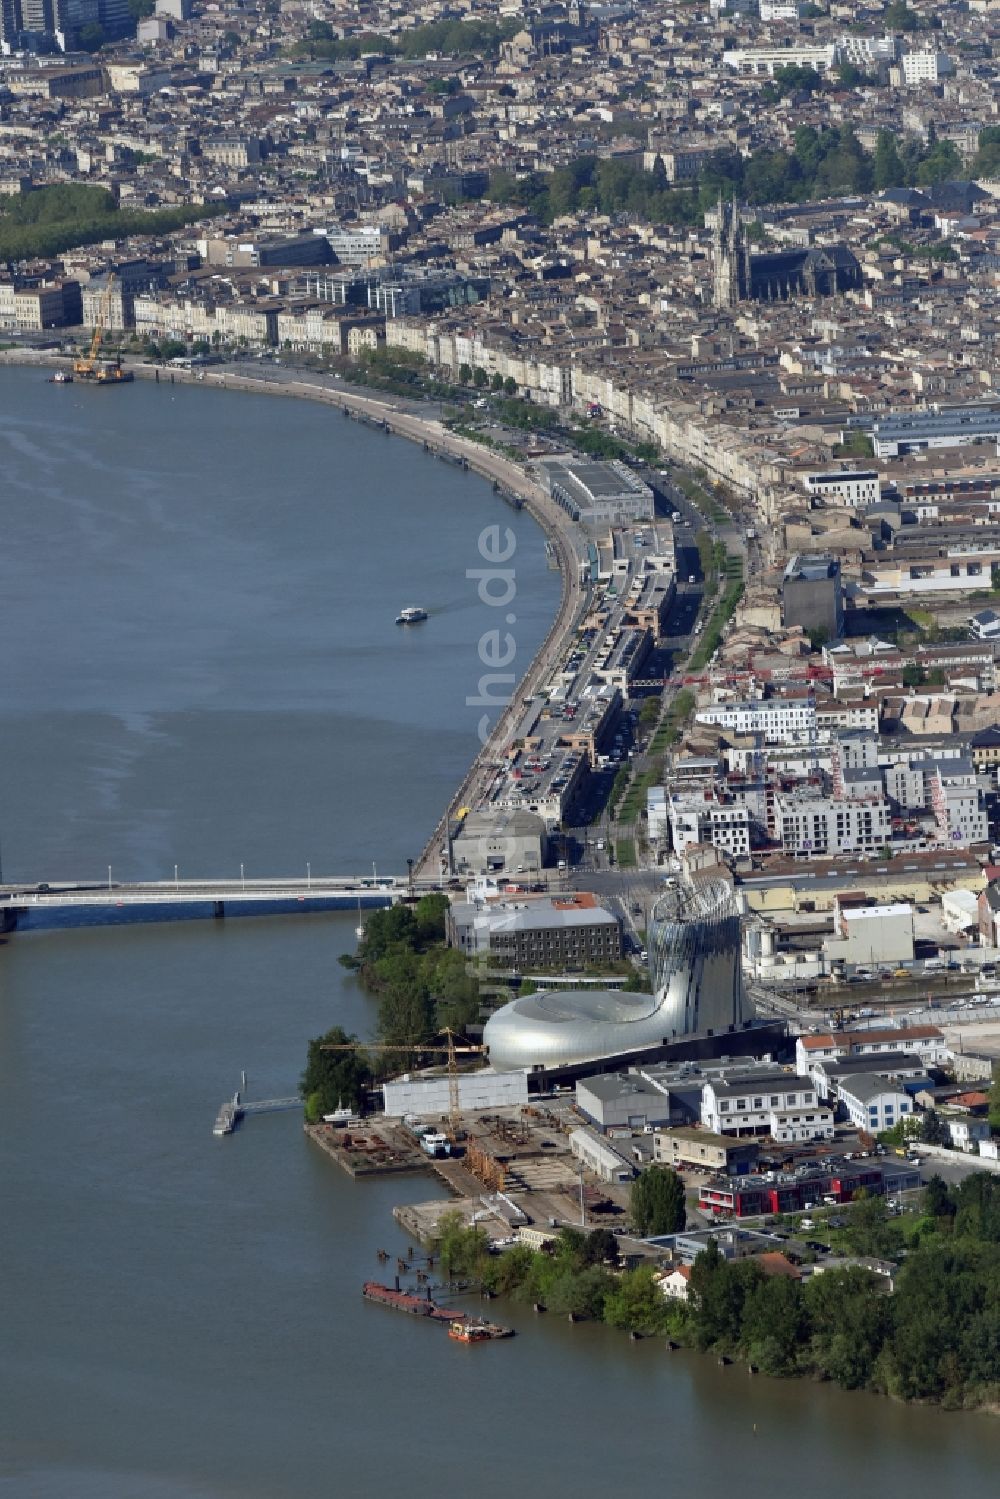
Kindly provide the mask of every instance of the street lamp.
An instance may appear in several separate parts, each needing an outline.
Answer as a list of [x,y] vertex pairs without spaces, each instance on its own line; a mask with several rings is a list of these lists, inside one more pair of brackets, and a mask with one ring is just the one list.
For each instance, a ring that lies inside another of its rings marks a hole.
[[112,886],[112,868],[109,863],[108,870],[108,889],[110,893]]
[[307,888],[311,888],[311,864],[307,861],[306,865],[307,873]]
[[245,884],[244,865],[241,861],[240,868],[241,888],[245,893]]
[[175,862],[174,869],[174,875],[175,891],[178,887],[178,866]]

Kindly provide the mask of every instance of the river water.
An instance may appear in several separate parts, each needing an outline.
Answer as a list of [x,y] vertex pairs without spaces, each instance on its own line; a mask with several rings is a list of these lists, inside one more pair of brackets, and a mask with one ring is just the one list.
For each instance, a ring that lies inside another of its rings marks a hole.
[[[0,952],[0,1494],[16,1499],[283,1499],[284,1495],[403,1491],[413,1499],[532,1490],[580,1496],[733,1490],[754,1499],[796,1479],[812,1496],[994,1492],[1000,1430],[990,1419],[911,1410],[813,1385],[773,1382],[608,1332],[506,1310],[520,1337],[495,1347],[459,1348],[428,1326],[361,1302],[359,1283],[377,1271],[376,1248],[401,1248],[390,1206],[439,1194],[429,1178],[354,1184],[304,1139],[294,1115],[253,1118],[230,1140],[212,1139],[214,1112],[245,1066],[257,1097],[293,1092],[307,1038],[335,1022],[367,1034],[372,1007],[335,960],[354,941],[350,914],[15,935]],[[468,577],[483,526],[509,524],[515,535],[517,659],[526,666],[556,608],[558,589],[533,522],[508,511],[483,482],[312,405],[180,388],[50,389],[33,373],[0,369],[0,601],[5,649],[0,654],[0,825],[4,878],[132,877],[263,874],[402,868],[419,849],[475,750],[477,641],[496,622]],[[428,624],[405,632],[391,621],[408,602],[429,608]]]

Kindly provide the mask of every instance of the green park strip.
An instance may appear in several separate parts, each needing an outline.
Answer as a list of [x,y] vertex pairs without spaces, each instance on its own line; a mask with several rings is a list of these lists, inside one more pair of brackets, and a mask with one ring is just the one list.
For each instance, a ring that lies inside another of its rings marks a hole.
[[615,849],[616,861],[620,868],[635,868],[637,861],[634,840],[630,838],[621,838],[616,841]]
[[19,198],[0,200],[4,205],[0,210],[0,260],[17,260],[56,255],[66,250],[94,243],[139,235],[162,235],[197,221],[213,217],[226,211],[228,203],[188,204],[146,212],[119,209],[113,194],[104,189],[84,184],[61,184],[42,188]]

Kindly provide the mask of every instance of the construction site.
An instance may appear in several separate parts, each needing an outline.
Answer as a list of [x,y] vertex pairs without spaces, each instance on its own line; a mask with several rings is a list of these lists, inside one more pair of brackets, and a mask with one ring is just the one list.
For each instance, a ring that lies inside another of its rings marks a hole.
[[527,1227],[546,1231],[565,1224],[590,1227],[614,1223],[628,1211],[629,1186],[599,1181],[572,1153],[570,1135],[584,1123],[569,1099],[493,1112],[462,1116],[452,1124],[447,1154],[429,1155],[411,1124],[379,1117],[347,1131],[327,1124],[306,1126],[308,1136],[354,1178],[406,1172],[434,1172],[449,1189],[452,1198],[397,1206],[393,1215],[407,1232],[425,1244],[434,1240],[441,1214],[458,1210],[468,1224],[475,1223],[496,1243]]

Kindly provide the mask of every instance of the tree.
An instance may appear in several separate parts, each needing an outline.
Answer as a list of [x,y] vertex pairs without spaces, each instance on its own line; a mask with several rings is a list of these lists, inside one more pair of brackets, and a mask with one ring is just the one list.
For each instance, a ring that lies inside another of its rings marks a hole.
[[760,1268],[751,1259],[728,1264],[713,1238],[692,1265],[689,1283],[689,1302],[692,1308],[696,1345],[703,1349],[718,1345],[725,1347],[737,1347],[741,1336],[743,1311],[747,1296],[764,1276]]
[[1000,1064],[994,1063],[992,1069],[992,1078],[989,1093],[989,1122],[991,1131],[1000,1132]]
[[630,1212],[635,1231],[641,1236],[663,1235],[680,1232],[684,1229],[686,1221],[684,1186],[678,1174],[669,1167],[652,1165],[643,1172],[632,1185],[630,1197]]
[[898,150],[894,133],[883,129],[878,134],[873,166],[873,175],[874,185],[879,191],[902,186],[905,181],[905,167]]
[[472,1276],[480,1278],[489,1258],[489,1240],[484,1230],[474,1225],[466,1226],[461,1214],[455,1209],[442,1214],[437,1224],[435,1240],[442,1267],[447,1275],[458,1278]]
[[93,53],[99,50],[104,44],[107,38],[103,26],[96,22],[88,22],[81,27],[78,33],[78,45],[82,50]]
[[986,1172],[976,1172],[966,1178],[956,1190],[954,1195],[957,1202],[955,1225],[956,1236],[964,1236],[994,1244],[1000,1244],[1000,1180]]
[[900,1248],[902,1237],[899,1225],[890,1219],[884,1197],[869,1196],[862,1191],[858,1195],[851,1214],[848,1236],[852,1251],[857,1255],[878,1258],[891,1258]]
[[655,1278],[655,1267],[646,1265],[639,1267],[623,1276],[606,1298],[604,1306],[604,1319],[609,1325],[626,1330],[654,1335],[665,1331],[671,1314],[671,1309]]
[[930,1109],[924,1114],[921,1125],[921,1140],[926,1144],[946,1145],[950,1144],[951,1136],[947,1125],[935,1109]]
[[494,373],[491,379],[490,384],[491,389],[496,392],[503,391],[504,379],[499,373]]
[[418,945],[425,945],[431,942],[443,941],[445,937],[445,916],[450,904],[447,896],[440,892],[426,894],[420,898],[413,910],[413,917]]
[[962,161],[956,146],[950,141],[939,141],[934,143],[931,149],[917,169],[917,181],[919,185],[928,185],[957,178],[962,174]]
[[[357,1046],[357,1039],[338,1026],[309,1042],[306,1067],[300,1080],[299,1091],[306,1105],[307,1116],[315,1123],[324,1113],[331,1113],[342,1104],[358,1110],[364,1107],[372,1076],[370,1061],[363,1049]],[[327,1044],[352,1047],[345,1051],[331,1051],[323,1049]]]
[[891,1329],[891,1308],[889,1300],[879,1288],[878,1276],[858,1266],[813,1276],[804,1286],[804,1303],[810,1331],[807,1359],[817,1374],[834,1379],[846,1389],[863,1388],[871,1383],[884,1345]]
[[594,1229],[587,1237],[582,1250],[583,1259],[586,1264],[617,1264],[619,1248],[617,1237],[609,1229]]
[[923,1196],[923,1210],[929,1216],[936,1219],[954,1219],[957,1211],[957,1204],[940,1175],[935,1174],[927,1182]]
[[475,387],[481,389],[486,386],[488,379],[486,372],[481,368],[477,367],[473,373],[473,383]]
[[741,1344],[751,1360],[766,1373],[777,1375],[794,1372],[800,1345],[804,1340],[806,1320],[800,1288],[797,1282],[784,1274],[764,1278],[751,1288],[746,1297],[741,1322]]
[[905,0],[894,0],[883,12],[882,22],[887,30],[901,31],[909,33],[917,30],[920,23],[918,15],[906,5]]
[[517,392],[517,382],[513,377],[509,376],[504,379],[503,386],[504,392],[509,396],[515,396]]
[[462,363],[459,368],[458,377],[460,383],[467,385],[472,381],[472,368],[466,363]]
[[[416,1053],[421,1045],[426,1045],[435,1034],[435,1016],[433,1003],[427,988],[422,982],[415,979],[400,984],[390,983],[380,998],[377,1026],[378,1038],[385,1046],[407,1047]],[[390,1070],[396,1071],[406,1063],[398,1056],[393,1059]]]

